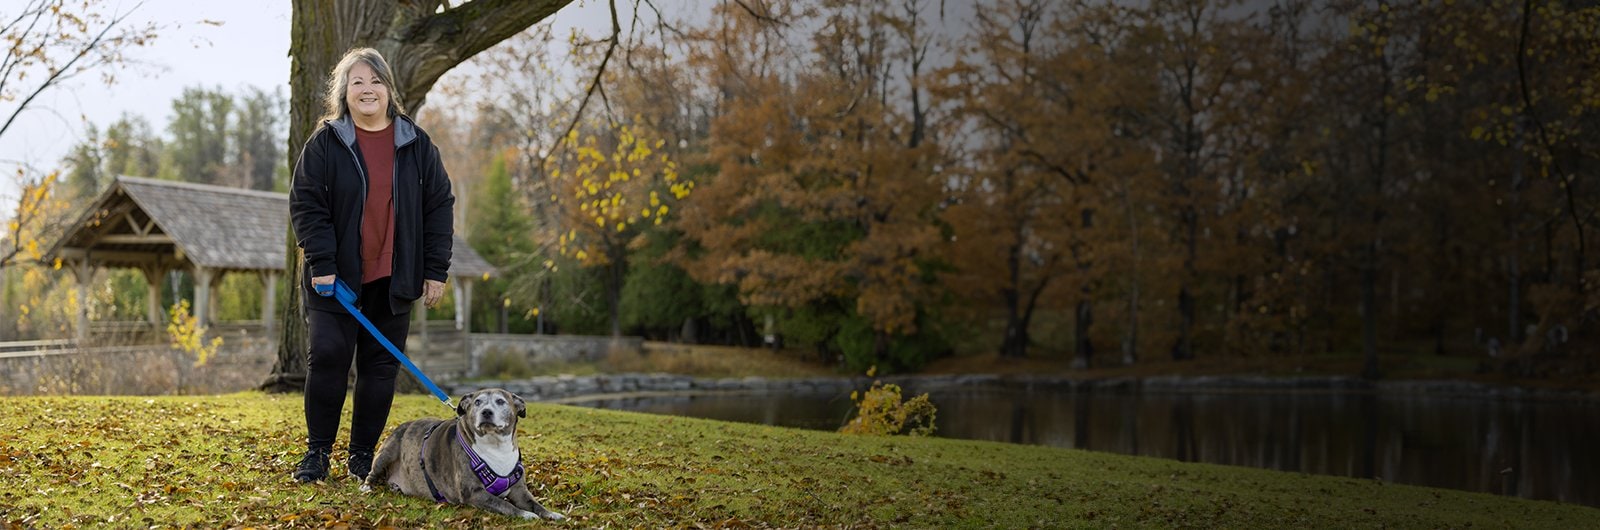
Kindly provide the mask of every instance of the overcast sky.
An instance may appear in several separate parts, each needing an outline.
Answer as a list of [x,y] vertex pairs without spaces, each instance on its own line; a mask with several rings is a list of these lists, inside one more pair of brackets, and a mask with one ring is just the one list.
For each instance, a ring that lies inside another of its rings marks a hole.
[[[0,209],[9,217],[17,196],[15,173],[20,164],[34,174],[60,169],[62,157],[84,137],[90,123],[102,130],[125,113],[144,117],[156,135],[165,136],[173,101],[188,87],[220,88],[237,96],[252,86],[288,97],[291,6],[289,0],[196,2],[181,0],[103,0],[107,14],[133,11],[125,23],[136,28],[153,22],[163,27],[153,45],[131,49],[125,54],[133,64],[117,72],[117,82],[108,88],[96,73],[87,73],[37,97],[0,140]],[[554,64],[563,64],[565,37],[576,29],[592,36],[604,36],[610,29],[609,3],[605,0],[576,0],[544,23],[552,25],[557,44],[552,57]],[[965,0],[930,3],[929,10],[942,8],[946,16],[931,21],[935,32],[960,32],[974,8]],[[655,4],[668,12],[668,17],[695,17],[693,12],[708,13],[715,4],[712,0],[658,0]],[[629,30],[633,1],[617,0],[623,31]],[[0,0],[0,19],[15,14],[15,0]],[[0,117],[9,116],[17,102],[0,102]],[[449,72],[440,84],[461,73],[470,66]],[[435,94],[429,102],[443,102],[443,94]]]
[[[127,22],[134,27],[153,22],[166,27],[152,45],[131,50],[127,56],[138,64],[117,73],[117,83],[107,88],[96,75],[86,74],[36,98],[0,140],[0,206],[7,210],[15,205],[15,171],[19,162],[41,172],[59,168],[62,157],[83,137],[90,122],[102,130],[125,113],[144,117],[157,135],[164,135],[171,111],[171,102],[190,86],[218,87],[238,95],[251,85],[288,96],[291,6],[289,0],[195,2],[187,0],[148,0],[134,9],[138,2],[130,0],[112,0],[104,3],[111,12],[134,10]],[[571,28],[610,28],[605,1],[579,0],[557,13],[550,23],[556,25],[556,35],[567,35]],[[0,5],[0,15],[14,15],[17,6],[8,0]],[[0,116],[9,116],[17,102],[0,102]]]

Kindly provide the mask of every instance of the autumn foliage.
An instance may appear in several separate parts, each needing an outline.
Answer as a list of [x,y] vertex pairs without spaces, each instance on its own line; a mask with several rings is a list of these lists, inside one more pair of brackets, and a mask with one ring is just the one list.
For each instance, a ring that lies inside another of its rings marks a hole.
[[[1198,357],[1363,353],[1372,377],[1385,357],[1409,352],[1480,357],[1490,351],[1561,362],[1575,361],[1595,311],[1595,208],[1600,196],[1579,178],[1597,156],[1594,66],[1596,9],[1549,2],[1461,5],[1290,1],[1262,7],[1240,2],[1155,1],[1138,5],[1001,0],[960,8],[918,0],[866,4],[817,0],[718,4],[712,18],[664,21],[671,30],[629,43],[624,67],[605,73],[609,122],[627,122],[626,129],[586,126],[565,144],[546,196],[564,220],[547,228],[551,271],[564,260],[607,273],[573,283],[551,305],[593,306],[596,289],[652,308],[624,331],[659,338],[787,347],[851,369],[913,370],[936,356],[964,353],[1069,357],[1082,367]],[[688,196],[667,178],[674,163],[694,181]]]
[[[902,388],[896,384],[874,380],[872,386],[864,392],[852,392],[851,399],[856,404],[856,415],[838,430],[847,434],[930,436],[936,431],[937,410],[926,393],[904,400]],[[876,366],[867,371],[867,377],[875,376]]]

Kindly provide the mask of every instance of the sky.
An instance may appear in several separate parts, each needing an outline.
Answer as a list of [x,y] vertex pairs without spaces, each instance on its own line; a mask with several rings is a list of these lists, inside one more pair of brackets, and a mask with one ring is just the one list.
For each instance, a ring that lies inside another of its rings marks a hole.
[[[162,28],[152,45],[130,49],[125,55],[131,64],[116,71],[116,82],[108,88],[96,73],[86,73],[39,95],[0,140],[0,212],[14,207],[17,195],[15,171],[22,166],[33,176],[61,168],[61,160],[85,135],[91,123],[101,131],[124,114],[142,116],[155,133],[164,136],[171,112],[171,102],[191,87],[219,88],[236,95],[253,86],[288,97],[291,6],[290,0],[196,2],[185,0],[101,0],[108,13],[131,13],[125,23],[134,28],[153,22]],[[575,0],[542,24],[551,24],[558,46],[552,53],[554,63],[563,64],[565,38],[575,29],[592,36],[604,36],[611,30],[608,0]],[[936,32],[959,33],[974,9],[968,2],[956,0],[941,4],[946,14],[934,23]],[[694,11],[709,12],[711,0],[668,0],[655,3],[673,17],[695,17]],[[617,0],[620,24],[629,31],[633,1]],[[17,0],[0,0],[0,19],[7,19],[17,11]],[[0,117],[9,116],[17,103],[0,101]],[[470,63],[446,74],[439,85],[471,68]],[[444,102],[444,94],[433,94],[429,102]]]
[[[157,134],[163,134],[171,112],[171,103],[187,87],[206,86],[238,94],[251,85],[288,96],[291,7],[289,0],[195,2],[187,0],[110,0],[103,3],[110,12],[132,12],[126,23],[136,27],[152,22],[164,27],[152,45],[133,49],[126,56],[136,64],[118,71],[116,83],[108,87],[96,75],[84,74],[37,97],[0,140],[0,205],[14,205],[17,194],[14,175],[19,163],[40,173],[59,168],[62,157],[84,136],[90,123],[102,130],[125,113],[142,116]],[[549,23],[556,25],[556,35],[567,35],[574,26],[596,33],[610,25],[605,1],[578,0],[557,13]],[[18,7],[10,0],[0,3],[0,19],[13,15]],[[10,116],[17,102],[0,102],[0,116]]]

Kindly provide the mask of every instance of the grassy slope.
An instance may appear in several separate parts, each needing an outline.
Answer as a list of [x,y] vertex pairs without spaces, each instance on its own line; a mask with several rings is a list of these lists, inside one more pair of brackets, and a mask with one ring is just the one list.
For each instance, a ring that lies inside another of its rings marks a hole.
[[[1041,447],[940,439],[878,438],[531,403],[519,437],[536,497],[573,518],[565,527],[773,526],[944,527],[1200,527],[1204,528],[1457,527],[1467,526],[1569,528],[1600,524],[1600,509],[1463,492]],[[471,527],[559,526],[554,523],[518,521],[468,508],[446,506],[389,492],[360,494],[349,477],[310,487],[292,484],[287,472],[298,459],[302,427],[299,396],[244,394],[212,397],[0,398],[0,520],[54,528],[69,523],[82,527],[199,524],[203,526],[314,527],[334,526]],[[442,407],[422,395],[399,397],[389,424],[442,413]]]

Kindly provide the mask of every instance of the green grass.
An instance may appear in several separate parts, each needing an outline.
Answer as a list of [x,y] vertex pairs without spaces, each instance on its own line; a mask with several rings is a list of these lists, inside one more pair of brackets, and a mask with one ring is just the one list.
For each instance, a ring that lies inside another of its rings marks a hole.
[[[1312,528],[1391,527],[1592,527],[1600,521],[1600,510],[1578,506],[1360,480],[1170,461],[1064,449],[944,439],[870,437],[532,403],[518,436],[536,498],[571,517],[567,523],[528,522],[388,492],[362,494],[346,476],[308,487],[293,483],[287,474],[299,457],[303,432],[300,395],[244,394],[204,397],[33,397],[0,399],[0,522],[39,527],[132,527],[159,526],[479,528],[518,527],[800,527],[833,526],[893,528],[1003,527]],[[429,397],[399,396],[389,424],[446,412]],[[336,451],[335,475],[343,473],[342,454]]]

